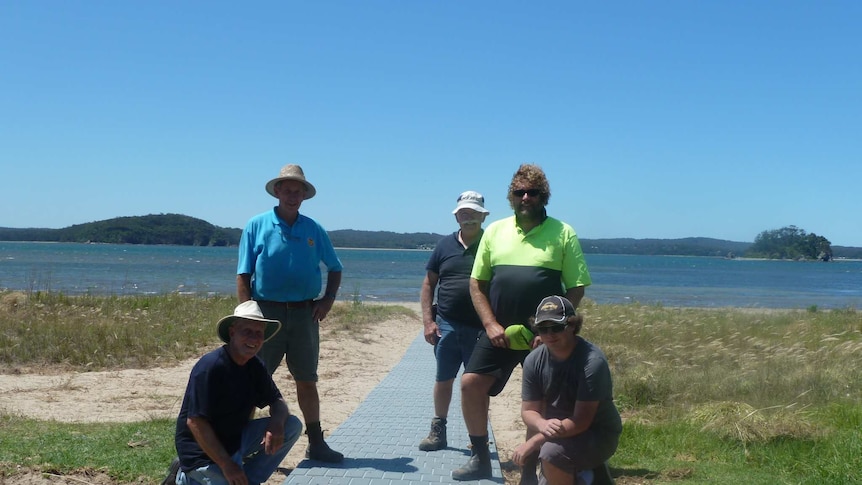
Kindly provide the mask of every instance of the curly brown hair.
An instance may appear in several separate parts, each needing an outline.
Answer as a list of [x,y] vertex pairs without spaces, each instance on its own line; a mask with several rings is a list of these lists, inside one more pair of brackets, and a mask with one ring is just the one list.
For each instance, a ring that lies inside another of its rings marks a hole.
[[524,186],[540,190],[540,198],[543,205],[547,205],[551,195],[549,184],[546,176],[543,170],[538,165],[532,164],[522,164],[514,174],[509,186],[508,191],[507,198],[511,203],[513,195],[513,191],[517,187]]

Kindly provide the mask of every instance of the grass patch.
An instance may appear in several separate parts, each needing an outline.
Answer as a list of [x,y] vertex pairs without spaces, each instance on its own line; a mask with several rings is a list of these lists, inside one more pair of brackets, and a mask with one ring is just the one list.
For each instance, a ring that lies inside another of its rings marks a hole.
[[369,328],[380,322],[397,318],[419,318],[414,311],[404,307],[396,305],[370,304],[352,302],[348,303],[336,303],[327,318],[321,325],[326,330],[337,332],[345,332],[361,336]]
[[[221,344],[215,333],[216,322],[222,317],[232,313],[236,304],[236,298],[225,296],[201,297],[172,294],[145,296],[69,296],[59,293],[36,292],[29,295],[18,292],[0,293],[0,365],[7,368],[57,366],[78,370],[99,370],[125,368],[145,368],[167,364],[201,355],[204,350]],[[405,307],[338,302],[321,326],[323,332],[331,331],[361,334],[365,328],[379,321],[402,316],[412,317],[416,314]]]
[[61,475],[73,473],[103,472],[119,483],[156,483],[163,478],[168,464],[176,454],[173,444],[174,420],[165,419],[123,424],[72,424],[34,420],[6,414],[0,414],[0,478],[14,474],[18,466]]

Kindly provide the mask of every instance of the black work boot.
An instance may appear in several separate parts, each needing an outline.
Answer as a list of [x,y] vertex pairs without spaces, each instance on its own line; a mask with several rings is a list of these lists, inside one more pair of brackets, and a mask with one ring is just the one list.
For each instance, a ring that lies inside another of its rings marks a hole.
[[519,482],[519,485],[538,485],[537,469],[538,459],[538,452],[526,457],[524,461],[524,464],[521,469],[521,474]]
[[615,482],[611,474],[609,466],[607,461],[592,469],[594,476],[593,481],[593,485],[614,485]]
[[420,442],[419,447],[420,451],[436,451],[447,447],[447,433],[446,426],[447,422],[446,418],[440,418],[436,417],[432,419],[431,429],[429,435]]
[[491,465],[490,452],[488,447],[487,436],[476,437],[470,436],[472,444],[472,455],[466,464],[452,472],[452,479],[459,481],[477,480],[491,478]]
[[343,454],[331,449],[328,444],[324,441],[323,433],[319,422],[307,423],[307,427],[306,434],[310,442],[305,455],[307,459],[331,463],[339,463],[343,461]]

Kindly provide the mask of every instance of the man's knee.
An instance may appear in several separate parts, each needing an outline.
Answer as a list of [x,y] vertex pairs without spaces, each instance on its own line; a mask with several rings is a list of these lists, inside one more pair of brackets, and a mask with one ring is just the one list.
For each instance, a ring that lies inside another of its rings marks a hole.
[[574,470],[566,470],[555,465],[548,460],[542,460],[542,473],[548,485],[568,485],[574,483]]
[[295,383],[298,392],[317,392],[317,381],[299,381],[298,379]]
[[461,390],[462,394],[475,396],[480,395],[488,395],[488,392],[493,384],[494,380],[493,376],[484,374],[468,373],[462,375],[461,382]]

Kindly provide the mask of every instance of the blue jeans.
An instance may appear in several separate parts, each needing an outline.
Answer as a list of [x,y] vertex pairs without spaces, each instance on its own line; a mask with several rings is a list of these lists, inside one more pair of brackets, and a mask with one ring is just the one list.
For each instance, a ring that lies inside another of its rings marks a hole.
[[[285,421],[284,434],[284,441],[281,447],[272,455],[265,454],[262,443],[270,417],[251,420],[243,431],[240,449],[232,456],[232,460],[242,467],[250,484],[259,484],[268,480],[288,453],[301,434],[302,424],[298,417],[290,415]],[[212,463],[208,465],[188,472],[179,471],[176,480],[177,485],[227,485],[228,483],[218,465]]]
[[436,371],[436,382],[444,382],[455,378],[462,364],[466,365],[469,360],[479,336],[484,332],[484,328],[469,326],[451,322],[438,315],[436,321],[442,335],[434,347],[437,364]]

